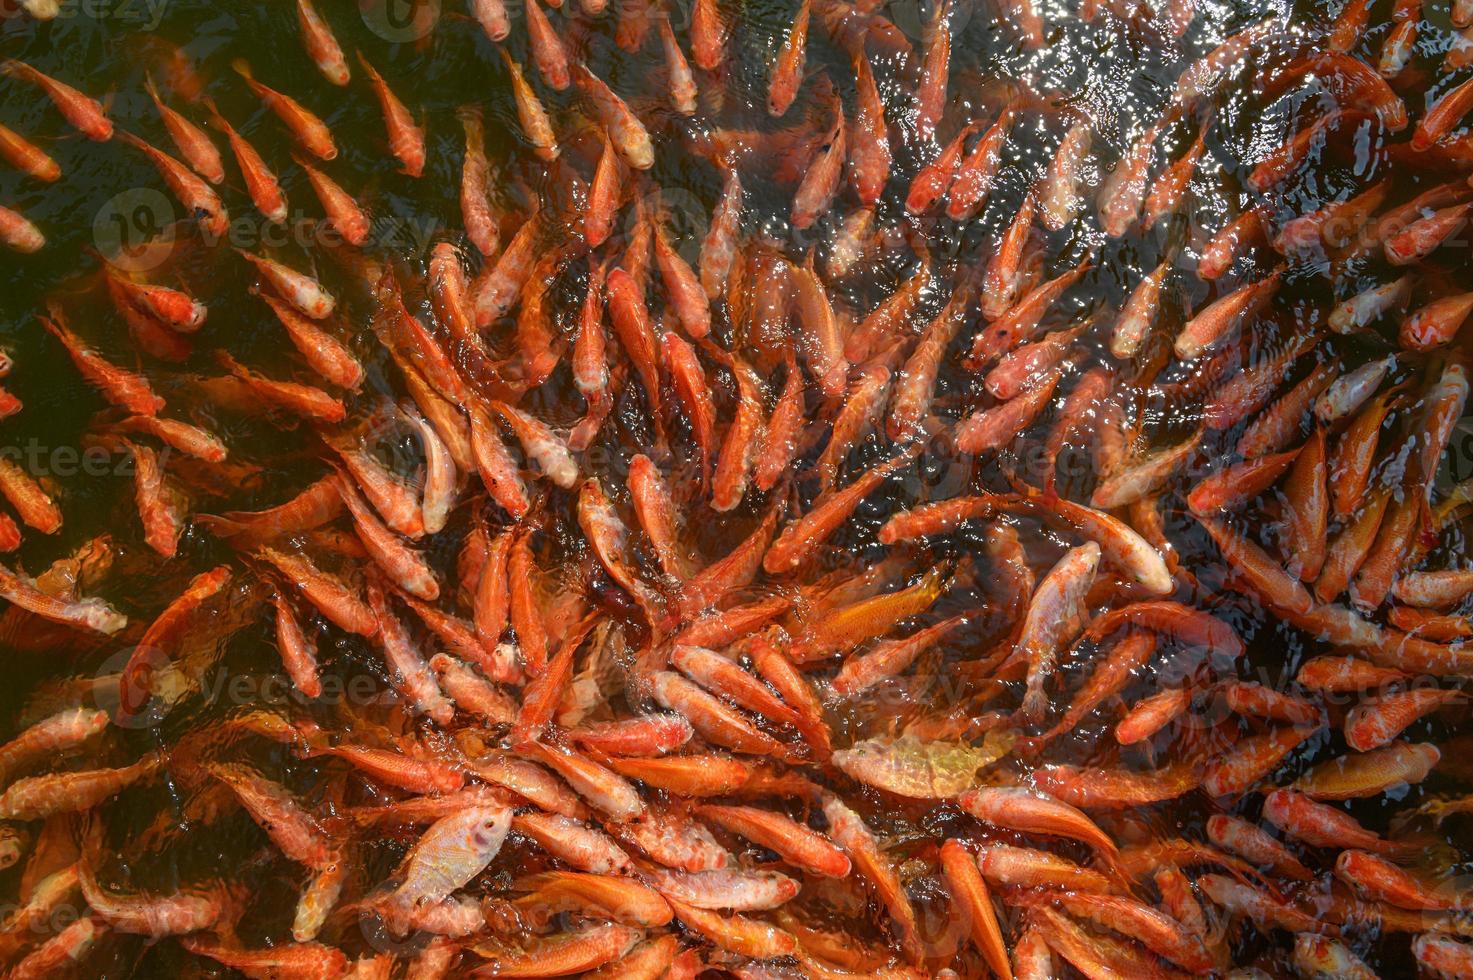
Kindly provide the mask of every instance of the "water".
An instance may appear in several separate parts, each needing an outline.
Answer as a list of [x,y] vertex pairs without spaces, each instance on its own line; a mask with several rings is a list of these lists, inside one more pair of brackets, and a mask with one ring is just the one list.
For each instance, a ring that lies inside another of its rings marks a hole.
[[[358,65],[346,90],[327,85],[303,53],[291,4],[138,2],[69,7],[46,27],[16,17],[0,25],[0,51],[107,99],[116,125],[170,148],[143,83],[150,71],[170,103],[202,124],[204,114],[180,97],[169,46],[181,46],[203,89],[280,174],[292,213],[284,231],[257,216],[229,159],[223,197],[234,219],[225,243],[311,270],[349,303],[347,319],[371,376],[349,408],[362,419],[400,395],[395,371],[371,338],[364,284],[317,243],[319,209],[284,128],[239,81],[230,62],[245,58],[259,79],[301,100],[330,125],[342,153],[324,168],[372,213],[370,253],[417,279],[434,241],[459,238],[460,106],[484,107],[496,202],[510,234],[535,201],[567,203],[571,171],[586,177],[598,144],[577,99],[537,83],[565,145],[563,161],[546,169],[521,147],[505,64],[458,5],[437,10],[320,4],[346,50],[362,49],[428,131],[428,166],[422,179],[407,178],[387,151],[381,115]],[[110,311],[87,250],[137,244],[185,217],[145,158],[117,140],[99,146],[65,130],[54,109],[28,86],[6,79],[0,121],[44,146],[65,174],[55,186],[0,172],[0,200],[30,216],[49,238],[37,256],[8,255],[0,274],[0,328],[18,366],[7,383],[26,408],[0,425],[0,438],[65,506],[66,526],[52,538],[32,533],[8,564],[35,573],[100,533],[111,533],[118,556],[99,593],[143,624],[194,574],[232,558],[231,550],[199,528],[187,530],[177,558],[161,563],[141,542],[127,459],[93,450],[86,434],[104,405],[33,318],[48,299],[61,299],[75,328],[120,364],[137,364],[123,323]],[[963,225],[902,214],[905,181],[935,148],[891,128],[897,163],[877,220],[884,242],[859,273],[829,287],[838,308],[862,316],[916,269],[902,232],[920,234],[948,279],[982,265],[1078,112],[1093,119],[1092,185],[1155,118],[1184,66],[1242,27],[1275,15],[1304,30],[1331,17],[1320,5],[1206,4],[1181,41],[1109,16],[1084,24],[1061,2],[1041,6],[1050,44],[1030,53],[990,4],[959,4],[953,15],[952,99],[940,135],[948,140],[965,118],[988,122],[1025,85],[1044,102],[1015,128],[998,186],[980,217]],[[1045,239],[1049,277],[1093,254],[1093,269],[1049,318],[1059,328],[1093,308],[1117,309],[1141,277],[1167,259],[1174,270],[1154,337],[1122,375],[1138,386],[1139,450],[1175,445],[1197,428],[1199,399],[1170,397],[1168,388],[1200,369],[1170,362],[1170,337],[1214,292],[1192,273],[1203,244],[1229,219],[1262,202],[1280,223],[1392,175],[1398,203],[1434,179],[1393,163],[1384,133],[1317,150],[1283,193],[1256,195],[1245,182],[1255,163],[1309,120],[1315,98],[1262,99],[1255,84],[1301,45],[1292,33],[1260,46],[1232,70],[1210,107],[1216,116],[1183,213],[1153,232],[1108,239],[1088,217]],[[781,124],[766,119],[766,75],[796,5],[731,4],[733,58],[716,86],[702,76],[702,111],[690,122],[662,108],[663,66],[654,37],[639,56],[617,49],[607,23],[554,14],[572,48],[651,122],[657,166],[627,192],[660,209],[679,249],[693,263],[722,179],[697,150],[722,131],[744,134],[745,227],[800,262],[854,205],[847,197],[809,234],[786,227],[797,160],[780,134],[824,113],[809,97],[825,74],[849,101],[853,77],[840,50],[813,34],[803,95]],[[894,512],[921,501],[1010,487],[1008,471],[1032,483],[1044,425],[997,460],[958,458],[941,434],[918,467],[863,504],[823,558],[822,572],[879,568],[901,583],[933,563],[956,570],[956,581],[923,622],[967,611],[973,619],[906,676],[830,713],[836,744],[902,731],[963,704],[978,712],[1012,707],[1012,693],[987,700],[955,665],[989,656],[1009,635],[975,530],[891,550],[874,533]],[[402,721],[378,699],[385,671],[376,647],[334,631],[319,639],[325,672],[342,696],[311,706],[281,688],[265,590],[242,584],[227,614],[190,647],[196,687],[156,723],[110,734],[95,763],[120,764],[185,738],[256,765],[315,806],[374,802],[368,783],[221,726],[225,720],[261,706],[366,733]],[[274,378],[301,373],[267,307],[246,294],[253,277],[224,248],[202,249],[186,229],[160,270],[211,307],[190,359],[176,370],[145,361],[165,398],[226,440],[241,467],[217,487],[192,486],[194,509],[211,513],[272,507],[321,474],[318,449],[303,425],[273,425],[209,404],[190,379],[219,373],[209,355],[217,347]],[[201,788],[178,778],[133,790],[105,808],[109,883],[164,892],[222,877],[252,896],[238,932],[248,946],[284,936],[302,879],[239,811],[212,820],[188,813]],[[1221,559],[1176,495],[1161,501],[1165,533],[1201,586],[1186,596],[1232,624],[1250,645],[1239,672],[1281,690],[1306,659],[1331,650],[1224,587]],[[890,845],[940,950],[945,944],[945,893],[931,869],[942,837],[994,838],[952,805],[900,800],[829,775]],[[128,650],[11,624],[4,716],[29,722],[126,662]],[[1287,336],[1385,271],[1367,262],[1297,264],[1254,340]],[[628,458],[651,443],[642,397],[628,392],[582,465],[621,496]],[[540,559],[551,583],[573,589],[590,564],[568,493],[550,498]],[[170,942],[151,947],[114,936],[85,961],[89,976],[175,976],[192,959]],[[1202,820],[1223,806],[1197,794],[1108,823],[1123,842],[1160,834],[1200,837]],[[1150,757],[1114,746],[1107,710],[1052,747],[1050,762],[1147,765]],[[752,492],[735,513],[690,518],[692,546],[710,561],[754,528],[770,498]],[[951,421],[981,403],[980,376],[958,365],[972,330],[964,327],[941,374],[935,405]],[[1415,119],[1447,37],[1445,11],[1428,9],[1418,58],[1399,82]],[[1399,797],[1355,804],[1355,816],[1377,831],[1431,795],[1466,789],[1464,779],[1441,772]],[[1207,676],[1200,651],[1171,649],[1121,696],[1128,705],[1165,685]],[[848,888],[808,885],[799,906],[814,919],[861,932],[865,914]],[[558,425],[572,425],[582,408],[565,368],[523,404]],[[1344,749],[1336,729],[1346,705],[1331,708],[1331,726],[1295,751],[1272,779],[1279,785]],[[355,897],[389,876],[409,838],[362,841]],[[870,46],[886,107],[898,117],[914,84],[914,66]],[[577,257],[558,264],[552,293],[563,331],[573,330],[588,264]],[[1350,942],[1387,976],[1410,970],[1405,942],[1365,931]],[[489,895],[547,860],[532,846],[515,842],[479,887]],[[1180,740],[1205,751],[1226,748],[1238,727],[1209,704]],[[1032,520],[1019,528],[1038,575],[1073,542]],[[1352,367],[1385,354],[1382,339],[1338,336],[1316,355]],[[627,629],[632,650],[645,639],[636,608],[600,578],[594,602]],[[426,550],[442,581],[451,581],[469,507]],[[1094,476],[1090,452],[1065,452],[1059,490],[1083,500]],[[1235,945],[1235,960],[1286,970],[1281,935]],[[334,940],[353,952],[400,948],[352,919],[335,925]],[[894,452],[873,436],[847,457],[843,483]],[[903,0],[883,12],[914,43],[930,12]],[[379,448],[406,475],[421,462],[412,440],[397,430]],[[1108,357],[1108,319],[1085,337],[1075,376]],[[1157,148],[1174,161],[1194,139],[1196,118],[1166,127]],[[1239,429],[1207,436],[1194,475],[1212,469],[1237,440]],[[1281,257],[1262,246],[1231,274],[1243,283],[1274,269]],[[1408,738],[1442,742],[1460,729],[1442,717],[1409,728]],[[534,75],[518,10],[506,49]],[[1066,659],[1058,706],[1089,668]],[[1425,361],[1403,357],[1394,380],[1421,381]],[[517,350],[509,324],[487,338],[500,354]],[[726,374],[714,377],[724,420],[735,397]],[[1462,535],[1454,528],[1433,559],[1462,556]],[[700,488],[677,478],[678,502],[693,511]],[[131,844],[153,826],[164,843],[138,852]],[[1378,51],[1386,25],[1373,23],[1362,50]],[[19,866],[0,879],[0,895],[17,894]],[[923,310],[937,312],[949,293],[932,290]],[[1227,808],[1256,818],[1253,795]],[[671,20],[683,38],[689,10],[676,7]],[[1277,503],[1252,518],[1268,529]]]

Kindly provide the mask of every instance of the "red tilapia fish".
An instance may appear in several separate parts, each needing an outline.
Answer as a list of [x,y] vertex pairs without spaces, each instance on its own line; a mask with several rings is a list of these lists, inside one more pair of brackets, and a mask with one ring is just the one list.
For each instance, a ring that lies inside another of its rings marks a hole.
[[0,737],[0,961],[6,976],[784,978],[1473,977],[1472,563],[1467,555],[1473,170],[1473,1],[1317,4],[1266,19],[1192,0],[887,4],[794,0],[764,13],[735,2],[480,1],[396,20],[372,4],[165,5],[153,25],[70,17],[52,0],[19,0],[6,27],[0,194],[8,348],[0,358],[0,633],[12,686]]

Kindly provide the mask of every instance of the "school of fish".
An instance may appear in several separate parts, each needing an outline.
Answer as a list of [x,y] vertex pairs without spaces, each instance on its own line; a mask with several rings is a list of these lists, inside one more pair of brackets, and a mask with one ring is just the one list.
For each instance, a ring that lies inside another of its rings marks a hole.
[[[395,48],[341,43],[353,5],[294,0],[297,37],[278,39],[321,72],[322,90],[285,92],[259,64],[169,51],[140,76],[150,116],[119,121],[78,60],[0,63],[5,100],[46,100],[51,132],[0,131],[0,159],[36,183],[68,181],[46,142],[81,137],[136,155],[187,218],[112,254],[94,248],[19,326],[55,349],[96,404],[80,447],[118,464],[132,490],[111,512],[0,453],[0,649],[44,672],[0,726],[0,964],[9,976],[808,978],[1473,977],[1473,728],[1473,572],[1463,546],[1473,482],[1457,482],[1468,393],[1468,249],[1473,187],[1473,3],[1352,0],[1324,11],[1206,19],[1193,0],[1082,0],[1069,16],[1092,32],[1127,31],[1176,78],[1119,124],[1095,97],[977,71],[963,51],[980,0],[940,0],[907,17],[878,0],[802,0],[780,26],[738,2],[473,0],[434,30],[475,32],[496,104],[460,106],[452,143],[396,91]],[[379,107],[379,141],[404,185],[458,178],[459,220],[414,255],[375,239],[376,199],[342,163],[323,92]],[[279,248],[236,244],[231,214],[282,226],[295,212],[277,175],[292,170],[312,189],[313,241]],[[1072,37],[1035,0],[1003,0],[991,27],[1026,54]],[[54,248],[40,224],[0,204],[0,239],[18,254]],[[214,324],[233,314],[271,325],[277,349],[245,348]],[[34,411],[7,380],[0,399],[9,445]],[[46,31],[56,0],[17,0],[24,31]],[[1227,183],[1229,206],[1206,223],[1198,198]]]

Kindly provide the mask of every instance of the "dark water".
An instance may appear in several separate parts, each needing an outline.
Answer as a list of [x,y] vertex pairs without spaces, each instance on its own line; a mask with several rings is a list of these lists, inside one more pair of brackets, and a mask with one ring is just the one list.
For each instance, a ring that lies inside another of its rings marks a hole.
[[[422,179],[405,177],[386,148],[381,115],[358,66],[346,90],[327,85],[301,50],[291,3],[121,2],[70,6],[44,27],[18,17],[0,25],[0,51],[109,100],[115,124],[169,148],[143,80],[150,70],[172,104],[203,123],[203,114],[167,90],[170,45],[182,48],[211,99],[278,171],[291,206],[287,229],[272,228],[252,209],[227,155],[228,244],[315,270],[334,293],[362,297],[361,283],[316,245],[318,207],[285,130],[240,82],[230,61],[246,58],[259,79],[300,99],[330,125],[342,153],[325,168],[373,214],[372,254],[417,272],[435,240],[459,237],[460,106],[484,106],[498,202],[513,228],[535,199],[549,199],[563,184],[521,149],[505,67],[492,45],[458,5],[420,10],[320,3],[345,49],[362,49],[428,130],[428,166]],[[162,564],[144,549],[133,506],[131,472],[122,456],[86,455],[85,430],[103,405],[33,318],[48,297],[62,296],[74,326],[120,363],[134,364],[125,327],[108,308],[86,250],[138,244],[184,217],[142,155],[117,141],[99,145],[64,130],[53,108],[25,84],[0,80],[0,121],[42,144],[65,173],[55,186],[0,172],[0,201],[29,215],[49,238],[37,256],[6,255],[0,270],[0,328],[18,366],[8,383],[26,409],[0,424],[0,442],[63,501],[67,526],[54,538],[31,534],[11,563],[33,573],[100,532],[113,534],[119,565],[101,592],[121,610],[146,621],[193,573],[229,559],[230,551],[199,529],[187,531],[177,559]],[[1078,109],[1095,119],[1093,167],[1110,166],[1158,112],[1184,65],[1239,29],[1273,14],[1299,26],[1326,22],[1319,6],[1208,3],[1180,41],[1109,16],[1083,24],[1059,3],[1042,6],[1050,45],[1025,52],[1012,26],[987,3],[960,3],[953,16],[952,95],[942,135],[969,118],[989,119],[1022,83],[1055,103],[1052,111],[1027,114],[1009,142],[1000,185],[980,218],[962,225],[931,218],[919,226],[938,261],[958,274],[984,262]],[[1255,80],[1301,45],[1291,34],[1260,46],[1231,72],[1214,104],[1216,119],[1184,213],[1151,233],[1107,240],[1088,219],[1048,238],[1048,273],[1058,274],[1094,251],[1095,268],[1053,315],[1060,324],[1094,306],[1118,307],[1133,285],[1168,255],[1180,271],[1164,295],[1160,344],[1210,293],[1190,272],[1201,246],[1225,221],[1261,200],[1244,188],[1252,164],[1303,124],[1310,106],[1294,95],[1271,103],[1255,94]],[[734,61],[693,122],[657,108],[664,71],[654,41],[637,57],[616,49],[607,23],[556,14],[590,68],[652,117],[658,163],[638,192],[661,204],[681,251],[693,260],[721,184],[717,170],[685,150],[713,128],[774,130],[764,111],[766,70],[797,4],[732,4]],[[208,352],[219,347],[274,377],[293,360],[267,307],[248,296],[249,270],[222,249],[203,249],[185,233],[165,268],[211,308],[194,355],[160,391],[225,440],[251,469],[198,507],[212,512],[273,506],[322,470],[308,440],[189,396],[189,374],[217,374]],[[131,855],[126,842],[188,803],[190,788],[169,784],[107,807],[109,840],[128,857],[109,879],[166,892],[206,877],[226,877],[254,896],[240,934],[251,943],[284,934],[301,880],[298,869],[262,859],[265,840],[242,814],[167,834],[167,846]],[[283,706],[256,692],[276,668],[269,621],[245,594],[236,613],[250,623],[210,656],[201,687],[159,721],[109,741],[110,762],[123,762],[190,732],[210,732],[245,705]],[[1166,532],[1203,586],[1194,599],[1234,625],[1252,646],[1243,671],[1281,689],[1303,660],[1327,650],[1222,586],[1223,572],[1207,539],[1174,496],[1165,505]],[[958,457],[935,444],[919,468],[867,503],[838,536],[834,566],[857,570],[886,557],[873,532],[902,505],[1007,485],[1001,467]],[[884,732],[970,696],[949,666],[987,654],[999,640],[997,622],[979,615],[918,678],[835,716],[837,743]],[[1339,152],[1313,153],[1307,173],[1267,200],[1281,221],[1392,175],[1400,202],[1431,177],[1392,166],[1379,134]],[[115,646],[75,651],[22,642],[8,657],[3,716],[30,720],[73,692],[66,679],[108,676],[124,662]],[[864,814],[906,854],[927,861],[933,840],[976,831],[954,808],[909,806],[862,791]],[[1374,266],[1329,271],[1311,264],[1294,268],[1275,313],[1284,332],[1377,279]],[[785,226],[791,187],[759,167],[746,170],[748,231],[766,233],[795,260],[829,236],[839,213],[806,235]],[[114,941],[87,962],[89,975],[173,976],[186,958],[174,947]],[[616,489],[628,458],[648,435],[636,406],[623,406],[584,464]],[[331,801],[342,786],[259,741],[242,740],[242,753],[312,802]],[[903,249],[832,290],[838,304],[865,312],[914,268]],[[326,672],[348,690],[357,678],[379,691],[383,665],[372,647],[340,637],[322,646]],[[395,396],[395,380],[367,334],[367,303],[349,301],[358,351],[378,359],[352,413],[363,416]],[[1428,9],[1419,51],[1404,80],[1414,117],[1448,36],[1442,6]],[[1172,445],[1195,428],[1194,406],[1142,396],[1143,445]],[[1196,836],[1213,803],[1201,801],[1134,814],[1117,825],[1144,834]],[[715,558],[748,532],[768,501],[753,493],[739,511],[692,527],[699,551]],[[1119,751],[1098,718],[1058,744],[1053,761],[1142,762]],[[1441,773],[1398,798],[1355,806],[1356,815],[1377,831],[1427,796],[1467,786]],[[1394,977],[1410,971],[1405,942],[1366,932],[1350,944]],[[948,367],[936,401],[952,419],[978,401],[979,378]],[[1199,658],[1176,653],[1124,694],[1127,702],[1198,671]],[[1296,750],[1276,783],[1346,750],[1332,727]],[[977,574],[936,604],[936,616],[987,608],[990,583]],[[1319,354],[1351,368],[1386,352],[1376,338],[1337,338]],[[808,80],[826,70],[847,98],[851,75],[838,49],[811,43]],[[876,59],[876,72],[887,104],[901,105],[914,81],[897,60]],[[364,843],[365,880],[382,880],[402,852],[402,841]],[[569,424],[566,371],[527,403]],[[380,706],[290,706],[349,726],[384,715]],[[979,541],[967,532],[934,544],[927,560],[964,566]],[[902,0],[882,11],[915,43],[930,12]],[[1031,559],[1044,570],[1068,543],[1025,524]],[[1181,155],[1197,131],[1190,117],[1167,129],[1158,145],[1166,159]],[[1237,950],[1242,963],[1270,950],[1264,966],[1283,970],[1282,945],[1249,936]],[[905,180],[894,177],[878,223],[899,235]],[[894,139],[898,174],[909,176],[933,147]],[[1065,457],[1060,486],[1088,493],[1089,460]],[[547,566],[572,567],[582,547],[570,535],[552,540]],[[464,515],[431,554],[438,572],[452,569]],[[851,453],[845,473],[856,474],[891,452],[876,442]],[[538,87],[555,118],[578,119],[576,100]],[[1407,737],[1438,742],[1456,733],[1445,721],[1414,725]],[[580,296],[586,265],[574,261],[558,271],[567,296]],[[946,901],[934,878],[912,883],[924,911]],[[533,74],[518,11],[508,49]],[[1377,51],[1388,19],[1377,3],[1364,46]],[[1219,459],[1238,438],[1237,431],[1210,436],[1203,455]],[[1263,249],[1238,275],[1245,281],[1279,262]],[[1209,711],[1195,744],[1227,744]],[[383,949],[384,937],[347,933],[345,949]],[[554,504],[553,530],[576,528],[567,499]],[[407,439],[388,447],[406,471],[418,462]],[[1469,455],[1457,451],[1443,479],[1462,479]],[[573,135],[567,155],[580,160],[597,147]],[[1463,540],[1456,529],[1443,539],[1447,553],[1458,558]],[[530,846],[498,867],[538,862]],[[1420,378],[1422,364],[1407,360],[1397,377]],[[688,11],[675,7],[671,17],[682,37]],[[509,334],[491,337],[500,351],[513,348]],[[1185,370],[1174,364],[1161,380],[1178,381]],[[1256,817],[1251,796],[1233,809]],[[800,96],[796,118],[817,110]]]

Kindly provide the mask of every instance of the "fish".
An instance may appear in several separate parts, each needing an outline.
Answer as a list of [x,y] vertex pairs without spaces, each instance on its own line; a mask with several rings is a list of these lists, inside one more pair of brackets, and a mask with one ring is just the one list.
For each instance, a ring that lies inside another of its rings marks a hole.
[[947,889],[958,907],[966,910],[971,937],[991,970],[1000,976],[1008,977],[1012,975],[1006,947],[986,884],[978,868],[979,862],[958,840],[948,840],[941,846],[940,859]]
[[9,248],[24,254],[33,254],[45,247],[47,239],[43,231],[33,222],[23,214],[7,207],[0,206],[0,237]]
[[1127,152],[1103,180],[1097,200],[1097,208],[1101,226],[1107,235],[1118,238],[1136,223],[1147,193],[1149,173],[1155,157],[1155,147],[1163,126],[1170,119],[1164,119],[1145,130],[1135,140]]
[[110,927],[122,933],[142,935],[154,939],[175,935],[184,935],[208,928],[222,916],[224,900],[218,892],[202,894],[184,892],[167,895],[109,893],[103,889],[88,864],[79,862],[79,882],[82,892],[93,912]]
[[689,27],[692,55],[697,67],[707,71],[713,71],[721,64],[730,31],[715,0],[696,0],[691,9]]
[[1095,850],[1108,862],[1114,861],[1119,849],[1110,838],[1081,811],[1042,792],[1020,787],[987,787],[966,791],[957,798],[957,806],[978,820],[997,827],[1046,836],[1059,836],[1082,841]]
[[51,773],[21,778],[9,784],[0,797],[0,812],[5,819],[20,820],[41,819],[55,814],[84,811],[118,794],[131,785],[156,773],[164,761],[159,755],[144,757],[126,766],[61,773]]
[[1149,334],[1158,315],[1160,296],[1166,276],[1170,271],[1170,262],[1164,259],[1157,267],[1139,281],[1121,310],[1113,328],[1110,346],[1111,353],[1117,358],[1126,359],[1134,357]]
[[41,89],[71,125],[92,140],[102,142],[110,140],[114,132],[114,125],[99,102],[67,84],[44,73],[27,63],[12,57],[0,62],[0,74],[26,82]]
[[110,288],[116,288],[130,303],[178,333],[193,333],[203,325],[208,313],[207,307],[185,292],[165,286],[136,281],[115,266],[105,263],[104,271],[108,278]]
[[699,279],[709,299],[715,299],[726,291],[736,255],[742,212],[743,190],[739,172],[731,168],[724,178],[721,198],[712,214],[706,235],[702,242],[699,265]]
[[1019,710],[1023,716],[1035,721],[1041,719],[1047,700],[1044,686],[1052,672],[1061,646],[1069,644],[1085,626],[1083,606],[1084,599],[1093,581],[1100,557],[1100,546],[1093,542],[1088,542],[1066,553],[1040,582],[1030,602],[1014,655],[1027,661],[1026,694]]
[[889,369],[880,365],[871,372],[885,371],[884,383],[893,389],[885,429],[892,439],[904,439],[922,433],[929,420],[936,380],[942,366],[946,349],[960,329],[965,310],[966,296],[952,297],[944,309],[927,325],[892,385]]
[[[1259,209],[1250,209],[1240,214],[1216,233],[1203,249],[1197,265],[1197,275],[1207,281],[1218,279],[1230,269],[1242,250],[1264,241],[1268,232],[1268,220]],[[1289,237],[1286,230],[1283,238]],[[1316,229],[1316,237],[1321,233]]]
[[232,68],[259,99],[292,133],[295,139],[310,153],[322,160],[329,161],[337,157],[338,149],[330,131],[322,119],[295,99],[256,80],[248,63],[243,59],[237,59],[230,64]]
[[534,147],[538,156],[548,162],[558,158],[561,151],[550,119],[544,106],[524,76],[520,66],[505,49],[499,49],[507,67],[515,99],[517,114],[524,134]]
[[324,319],[332,313],[336,305],[336,298],[329,293],[313,278],[272,259],[238,249],[237,254],[253,266],[280,296],[302,315],[314,320]]
[[501,232],[495,211],[491,204],[492,171],[485,150],[485,134],[484,119],[479,107],[467,106],[457,111],[465,136],[465,153],[462,166],[460,193],[461,214],[468,238],[483,255],[489,258],[497,252],[500,242]]
[[252,145],[242,137],[218,111],[211,100],[206,99],[205,104],[216,127],[225,133],[246,183],[247,189],[257,209],[270,220],[278,224],[286,223],[288,213],[288,203],[276,176]]
[[1039,194],[1041,219],[1045,227],[1052,231],[1060,231],[1086,206],[1080,188],[1082,180],[1079,170],[1089,151],[1092,137],[1092,124],[1087,120],[1079,120],[1072,125],[1059,145]]
[[350,246],[361,247],[368,241],[371,230],[371,221],[352,196],[323,171],[299,157],[295,160],[304,171],[325,212],[329,226]]
[[958,164],[955,176],[946,191],[946,215],[954,220],[961,221],[973,216],[984,206],[994,188],[1003,150],[1017,116],[1016,108],[1010,105],[1004,109],[992,126],[987,129],[971,150]]
[[498,42],[506,39],[510,32],[510,25],[507,11],[501,0],[475,0],[470,5],[471,14],[480,25],[489,39]]
[[923,49],[919,83],[916,87],[913,100],[913,124],[916,131],[924,137],[932,137],[944,112],[950,78],[952,47],[951,22],[954,10],[951,3],[944,2],[936,5],[923,33]]
[[337,386],[352,389],[357,389],[363,380],[364,370],[358,359],[335,338],[311,320],[301,315],[296,309],[268,293],[263,293],[262,298],[271,309],[304,359],[322,378]]
[[663,228],[657,227],[654,236],[654,248],[655,262],[668,298],[675,311],[684,332],[695,342],[709,335],[711,328],[711,316],[708,297],[691,267],[674,247]]
[[1189,190],[1192,179],[1205,152],[1205,137],[1212,123],[1210,114],[1201,124],[1193,141],[1179,158],[1171,163],[1157,178],[1147,193],[1141,207],[1141,224],[1148,230],[1177,213]]
[[527,8],[527,27],[533,59],[543,80],[556,91],[565,91],[571,83],[568,54],[545,14],[534,1]]
[[320,14],[310,0],[298,0],[297,5],[298,22],[307,52],[324,77],[333,85],[346,86],[350,79],[350,70],[342,50],[328,23]]
[[856,90],[855,137],[850,147],[848,178],[863,208],[871,208],[878,202],[892,169],[893,158],[884,111],[884,106],[868,58],[856,55],[853,59]]
[[888,743],[877,740],[859,742],[834,754],[833,763],[844,772],[861,782],[899,796],[925,799],[953,797],[973,784],[978,770],[990,765],[1009,751],[1013,740],[1007,736],[993,737],[995,733],[989,733],[989,737],[980,748],[972,749],[963,745],[937,742],[922,742],[914,736],[907,735]]
[[384,117],[390,151],[403,165],[402,172],[411,177],[421,176],[425,165],[426,155],[424,131],[414,120],[410,112],[392,91],[385,80],[359,50],[358,59],[374,90]]
[[846,122],[842,111],[835,111],[835,122],[815,150],[813,158],[805,169],[803,177],[793,197],[790,221],[795,228],[802,230],[809,229],[829,207],[838,191],[847,154],[848,139]]
[[205,133],[183,115],[170,107],[164,102],[155,85],[151,74],[145,73],[145,87],[181,155],[195,171],[211,183],[218,185],[224,180],[223,162],[217,148]]
[[830,795],[823,800],[823,811],[830,825],[830,832],[836,842],[848,855],[856,870],[867,882],[894,922],[904,954],[913,962],[920,959],[921,950],[916,914],[889,858],[885,855],[861,818],[836,797]]
[[9,165],[36,179],[50,183],[60,179],[62,172],[60,166],[48,153],[19,133],[7,127],[0,126],[0,157],[4,158]]
[[613,92],[606,83],[581,63],[575,63],[571,69],[573,84],[594,108],[624,162],[636,171],[650,170],[654,162],[654,153],[648,130],[623,99]]
[[[117,23],[121,74],[83,47],[57,75],[97,78],[98,101],[14,60],[2,68],[38,115],[0,138],[17,190],[0,219],[12,256],[17,346],[0,351],[8,445],[0,458],[0,635],[22,660],[0,749],[0,866],[12,865],[0,955],[18,977],[97,971],[126,935],[161,941],[177,969],[309,976],[936,977],[1231,974],[1268,963],[1309,976],[1467,972],[1470,898],[1439,871],[1460,861],[1472,577],[1460,549],[1473,491],[1458,467],[1468,390],[1458,245],[1473,207],[1465,37],[1435,39],[1416,0],[1395,3],[1376,31],[1361,0],[1319,23],[1295,12],[1223,29],[1221,10],[1090,1],[1068,25],[1023,0],[1001,6],[1001,32],[945,0],[916,13],[861,0],[798,0],[767,18],[719,1],[533,4],[520,42],[500,0],[371,32],[351,68],[335,12],[301,0],[280,20],[298,35],[269,89],[232,57],[247,22],[209,24],[190,54]],[[133,212],[121,184],[109,135],[183,219]],[[456,36],[487,61],[474,98],[458,94]],[[285,192],[306,184],[320,207],[294,221]],[[263,135],[239,108],[259,103],[285,130]],[[48,4],[34,0],[11,27],[26,41]],[[233,184],[200,118],[231,143]],[[241,193],[268,237],[225,212]],[[379,113],[382,138],[337,119]],[[1465,33],[1473,6],[1456,0],[1446,17]]]
[[341,422],[346,418],[347,409],[340,400],[321,390],[312,386],[272,379],[252,371],[222,351],[216,354],[222,368],[270,407],[311,420],[329,423]]
[[797,94],[804,71],[812,0],[802,0],[783,45],[774,64],[768,86],[767,110],[770,116],[781,117],[787,112]]
[[208,183],[196,175],[183,164],[131,133],[119,131],[118,138],[147,155],[169,188],[188,211],[200,217],[202,226],[212,235],[222,236],[228,227],[229,215],[218,196]]
[[669,76],[669,91],[672,106],[683,115],[690,116],[696,114],[699,89],[691,69],[667,16],[659,18],[659,31]]
[[479,873],[499,852],[512,826],[512,814],[509,808],[493,806],[468,807],[458,813],[441,818],[428,828],[405,857],[403,864],[403,881],[383,899],[389,906],[401,909],[441,900]]
[[948,192],[957,175],[959,162],[962,157],[966,142],[973,133],[974,127],[969,125],[964,127],[943,148],[938,156],[918,173],[912,182],[906,200],[906,210],[913,215],[923,214],[935,206]]
[[1175,342],[1174,351],[1179,359],[1188,360],[1200,356],[1244,319],[1253,315],[1271,300],[1280,287],[1281,277],[1276,273],[1254,283],[1243,286],[1231,293],[1222,296],[1197,314],[1184,325]]

